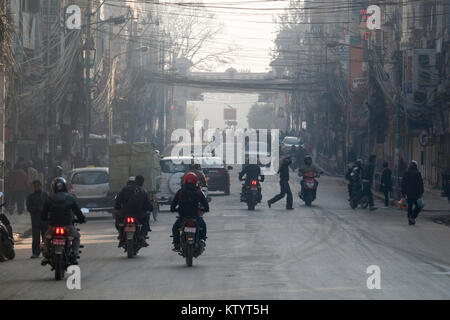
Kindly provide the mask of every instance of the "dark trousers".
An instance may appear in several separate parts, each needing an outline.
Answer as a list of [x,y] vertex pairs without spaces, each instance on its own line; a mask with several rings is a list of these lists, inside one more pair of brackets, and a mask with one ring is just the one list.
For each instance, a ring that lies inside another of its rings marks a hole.
[[389,192],[388,190],[384,190],[383,192],[385,201],[385,205],[386,207],[389,206]]
[[[172,229],[173,243],[174,244],[179,244],[180,242],[180,234],[179,230],[183,221],[183,218],[178,218],[173,225]],[[197,221],[198,227],[203,229],[199,231],[199,236],[200,240],[206,240],[207,229],[206,224],[203,218],[201,217],[197,217]]]
[[288,181],[281,180],[280,183],[280,193],[268,201],[271,203],[274,203],[278,201],[283,198],[286,194],[287,196],[286,208],[292,208],[293,202],[292,194],[289,183]]
[[368,203],[370,207],[373,207],[374,205],[373,194],[371,188],[373,183],[365,182],[363,184],[363,192],[368,198]]
[[17,205],[17,209],[19,214],[22,214],[24,210],[24,205],[26,192],[24,191],[13,191],[11,192],[12,200],[12,208],[10,209],[14,210],[14,206]]
[[[418,216],[421,210],[422,209],[418,208],[417,203],[418,198],[413,198],[407,197],[408,207],[408,218],[411,219],[416,219]],[[413,208],[414,206],[414,210]]]
[[41,221],[40,213],[36,213],[31,213],[32,236],[32,254],[35,255],[39,256],[40,254],[40,244],[41,240],[44,241],[45,234],[48,228],[48,222],[45,222]]

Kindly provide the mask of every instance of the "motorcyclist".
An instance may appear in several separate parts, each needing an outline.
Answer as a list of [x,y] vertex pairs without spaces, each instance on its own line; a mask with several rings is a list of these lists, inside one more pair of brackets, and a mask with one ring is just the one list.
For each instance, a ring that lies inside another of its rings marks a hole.
[[[142,231],[142,233],[144,237],[144,246],[148,246],[148,245],[145,240],[145,238],[150,230],[151,232],[150,225],[150,214],[153,210],[153,205],[151,200],[150,202],[150,197],[148,193],[143,187],[145,179],[142,175],[137,175],[135,180],[137,188],[138,188],[144,193],[146,198],[149,202],[149,206],[145,206],[143,209],[142,216],[142,223],[144,228]],[[151,209],[147,210],[145,210],[149,207]]]
[[134,217],[139,223],[144,225],[144,229],[140,237],[141,245],[145,247],[149,244],[145,241],[146,227],[146,222],[149,218],[147,212],[154,210],[148,195],[142,187],[144,180],[142,176],[137,176],[128,178],[127,184],[116,196],[114,208],[115,226],[119,233],[118,238],[120,241],[118,247],[124,246],[125,242],[123,235],[124,230],[123,221],[126,217]]
[[173,225],[172,229],[173,243],[174,246],[173,251],[179,251],[180,247],[180,238],[179,229],[183,221],[182,218],[193,217],[197,218],[198,225],[201,229],[199,232],[199,237],[201,241],[205,242],[207,237],[206,236],[207,230],[205,221],[200,215],[200,205],[203,207],[201,211],[209,212],[209,205],[206,198],[197,185],[198,181],[196,174],[192,172],[188,172],[184,177],[182,188],[176,193],[171,204],[171,212],[178,212],[179,216]]
[[351,174],[354,171],[352,170],[356,167],[356,163],[357,162],[353,163],[351,167],[349,167],[345,176],[345,178],[348,182],[349,180],[348,189],[348,199],[350,202],[352,195],[352,188],[351,181],[352,183]]
[[364,162],[361,158],[356,160],[355,164],[351,170],[352,170],[349,175],[349,179],[350,183],[349,187],[350,191],[350,201],[352,200],[355,195],[355,191],[360,193],[362,190],[362,178],[364,167]]
[[[242,170],[243,171],[239,172],[239,179],[240,181],[244,180],[243,178],[245,175],[245,181],[243,185],[242,186],[241,197],[241,201],[245,201],[245,190],[246,186],[250,184],[252,180],[258,180],[260,176],[261,178],[260,182],[263,182],[265,178],[264,179],[264,175],[261,174],[261,169],[259,165],[255,164],[248,164],[243,166]],[[262,197],[261,193],[259,187],[259,196]]]
[[71,264],[78,264],[76,259],[79,251],[80,241],[80,234],[73,225],[75,213],[78,223],[85,223],[86,219],[72,195],[68,193],[66,180],[62,177],[58,177],[53,180],[51,187],[52,193],[46,198],[41,215],[41,220],[50,222],[46,233],[43,248],[43,254],[44,258],[40,264],[45,265],[49,262],[49,245],[54,227],[59,226],[63,226],[70,236],[73,237],[72,244],[72,251],[74,254],[71,258]]
[[[319,172],[315,165],[312,162],[312,158],[309,154],[304,157],[304,163],[299,169],[298,174],[301,178],[302,177],[307,173],[314,173],[319,176]],[[300,183],[301,183],[301,189],[300,196],[303,200],[304,188],[304,180],[302,179]],[[318,184],[318,181],[315,182]]]

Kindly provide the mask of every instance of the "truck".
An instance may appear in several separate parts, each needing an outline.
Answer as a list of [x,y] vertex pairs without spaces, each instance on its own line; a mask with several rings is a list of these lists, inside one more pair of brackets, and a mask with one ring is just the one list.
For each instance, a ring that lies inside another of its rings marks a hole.
[[136,142],[132,143],[114,144],[109,147],[109,181],[110,191],[117,194],[125,185],[130,176],[142,175],[145,179],[144,184],[144,188],[149,194],[154,207],[153,216],[155,221],[159,208],[156,197],[156,193],[160,191],[161,181],[161,176],[160,155],[159,151],[153,143]]

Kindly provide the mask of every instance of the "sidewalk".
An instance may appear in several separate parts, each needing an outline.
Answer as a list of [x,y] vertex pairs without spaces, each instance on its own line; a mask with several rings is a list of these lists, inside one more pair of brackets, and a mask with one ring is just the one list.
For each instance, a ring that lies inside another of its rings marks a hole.
[[31,234],[31,221],[30,214],[26,211],[21,215],[18,214],[16,209],[13,215],[6,211],[2,211],[6,215],[10,222],[13,230],[14,238],[16,241],[30,236]]

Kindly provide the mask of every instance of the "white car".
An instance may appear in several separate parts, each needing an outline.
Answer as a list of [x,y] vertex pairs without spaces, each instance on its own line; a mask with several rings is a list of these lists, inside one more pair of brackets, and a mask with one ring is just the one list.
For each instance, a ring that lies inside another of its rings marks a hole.
[[68,175],[68,191],[73,194],[79,206],[89,209],[89,211],[112,211],[114,204],[114,194],[110,192],[109,183],[109,168],[105,167],[95,167],[91,168],[81,168],[73,169]]
[[[187,156],[182,157],[165,157],[160,160],[161,170],[161,184],[160,191],[156,194],[158,201],[159,205],[170,205],[175,194],[181,187],[181,180],[185,173],[189,171],[191,162],[195,158]],[[178,163],[177,160],[181,162],[183,163]]]

